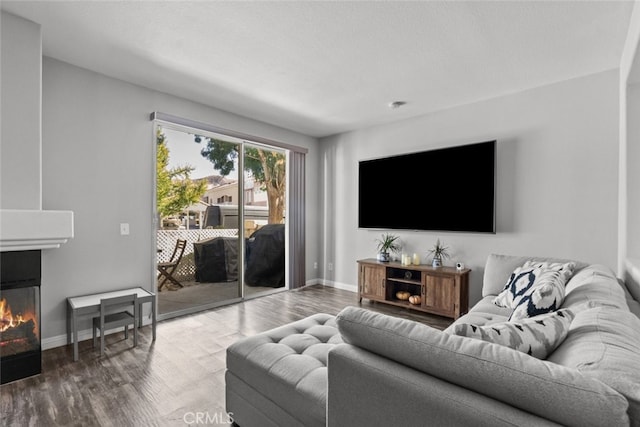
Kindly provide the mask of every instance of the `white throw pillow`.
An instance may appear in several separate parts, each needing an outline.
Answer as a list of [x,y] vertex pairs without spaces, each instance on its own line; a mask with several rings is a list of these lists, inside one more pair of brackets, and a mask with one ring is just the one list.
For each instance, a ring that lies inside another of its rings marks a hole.
[[545,359],[563,342],[567,335],[574,316],[573,310],[568,309],[562,309],[557,311],[515,321],[510,321],[483,326],[462,323],[454,326],[453,333],[457,335],[473,338],[502,345],[530,355],[539,359]]
[[[566,283],[573,273],[576,264],[572,262],[566,263],[556,263],[533,261],[527,261],[524,265],[515,269],[509,278],[502,292],[494,298],[493,303],[499,306],[514,309],[519,306],[523,299],[532,300],[533,288],[548,285],[537,293],[534,299],[535,304],[541,308],[548,308],[552,306],[554,298],[556,304],[554,310],[561,305],[564,295],[564,288]],[[535,314],[539,314],[553,310],[539,311]]]

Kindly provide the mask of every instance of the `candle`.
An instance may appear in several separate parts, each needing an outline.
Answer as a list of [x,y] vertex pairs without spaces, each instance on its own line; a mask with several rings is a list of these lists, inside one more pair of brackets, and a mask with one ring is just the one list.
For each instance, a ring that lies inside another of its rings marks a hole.
[[420,258],[418,254],[416,253],[414,253],[413,256],[413,264],[416,265],[420,265]]

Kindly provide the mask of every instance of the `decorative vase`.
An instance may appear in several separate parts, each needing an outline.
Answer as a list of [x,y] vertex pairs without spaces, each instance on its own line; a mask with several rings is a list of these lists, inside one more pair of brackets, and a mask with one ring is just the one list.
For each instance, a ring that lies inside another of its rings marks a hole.
[[380,252],[377,257],[378,261],[383,262],[389,262],[389,253],[387,252]]
[[438,257],[434,257],[432,260],[432,267],[440,267],[442,266],[442,262],[441,258]]

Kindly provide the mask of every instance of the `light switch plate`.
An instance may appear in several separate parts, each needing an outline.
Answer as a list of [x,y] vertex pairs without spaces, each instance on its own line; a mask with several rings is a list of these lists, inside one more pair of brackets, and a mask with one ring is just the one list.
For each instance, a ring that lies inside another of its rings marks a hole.
[[129,223],[121,223],[120,226],[120,234],[123,235],[128,235],[130,234]]

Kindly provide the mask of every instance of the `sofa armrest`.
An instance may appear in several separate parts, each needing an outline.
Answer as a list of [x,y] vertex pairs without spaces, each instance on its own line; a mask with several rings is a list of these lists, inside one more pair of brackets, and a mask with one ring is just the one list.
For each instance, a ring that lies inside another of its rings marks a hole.
[[327,426],[365,426],[382,425],[413,426],[436,425],[477,426],[508,426],[521,425],[554,426],[560,425],[553,422],[515,408],[486,396],[445,381],[351,345],[341,344],[332,350],[329,355],[327,410]]
[[628,400],[609,386],[574,369],[541,360],[503,346],[471,338],[452,335],[419,323],[354,307],[347,307],[338,314],[336,321],[344,342],[356,346],[443,380],[474,391],[510,405],[565,425],[629,425]]

